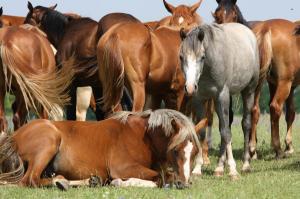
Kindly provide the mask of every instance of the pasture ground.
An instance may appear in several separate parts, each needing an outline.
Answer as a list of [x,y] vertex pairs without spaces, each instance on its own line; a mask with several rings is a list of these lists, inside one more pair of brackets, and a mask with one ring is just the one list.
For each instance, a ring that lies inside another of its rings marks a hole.
[[[236,181],[231,181],[227,174],[221,178],[214,177],[213,172],[216,165],[218,150],[211,151],[211,165],[203,169],[203,176],[194,178],[192,187],[186,190],[164,189],[130,188],[115,188],[111,187],[95,188],[84,188],[72,189],[67,192],[62,192],[56,189],[37,189],[0,187],[0,199],[11,198],[39,198],[37,199],[46,198],[107,198],[125,199],[130,198],[147,198],[151,199],[156,198],[234,198],[300,198],[300,137],[299,133],[300,129],[300,116],[297,115],[294,126],[294,134],[293,141],[295,152],[291,157],[279,160],[274,160],[274,154],[270,148],[270,128],[269,115],[265,115],[260,119],[258,131],[258,145],[259,159],[252,162],[253,171],[248,174],[241,174],[240,179]],[[234,156],[237,162],[239,172],[242,164],[243,142],[243,136],[240,123],[241,117],[236,117],[232,128],[233,138],[233,144]],[[216,119],[214,124],[213,133],[214,140],[213,145],[215,149],[218,149],[220,138],[218,131],[218,124]],[[284,120],[284,116],[281,119],[281,134],[282,146],[284,146],[284,138],[286,126]]]

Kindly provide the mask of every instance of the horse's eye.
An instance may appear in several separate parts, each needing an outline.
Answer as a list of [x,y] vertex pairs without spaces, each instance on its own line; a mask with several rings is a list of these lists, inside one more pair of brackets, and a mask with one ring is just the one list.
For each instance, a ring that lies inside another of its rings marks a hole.
[[180,61],[183,61],[183,57],[184,56],[180,55]]
[[179,153],[178,150],[174,150],[173,152],[175,156],[178,156]]

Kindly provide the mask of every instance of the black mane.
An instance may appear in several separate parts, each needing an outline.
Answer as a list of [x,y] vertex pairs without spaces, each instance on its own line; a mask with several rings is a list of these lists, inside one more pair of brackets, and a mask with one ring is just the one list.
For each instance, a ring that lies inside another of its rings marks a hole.
[[56,48],[58,43],[59,42],[63,35],[65,31],[65,29],[69,21],[69,18],[63,14],[55,10],[40,6],[35,7],[35,9],[40,9],[38,10],[44,11],[44,13],[41,20],[41,29],[47,34],[50,41]]

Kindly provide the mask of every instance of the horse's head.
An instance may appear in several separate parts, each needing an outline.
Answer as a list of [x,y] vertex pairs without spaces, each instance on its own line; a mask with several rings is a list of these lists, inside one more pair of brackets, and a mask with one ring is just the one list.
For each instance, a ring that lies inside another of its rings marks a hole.
[[237,0],[216,0],[218,4],[218,6],[214,13],[212,14],[216,22],[217,23],[221,24],[222,23],[234,22],[238,22],[238,8],[236,4]]
[[191,6],[181,5],[175,7],[164,0],[163,0],[165,7],[172,15],[169,20],[169,24],[167,24],[167,25],[175,27],[181,27],[188,28],[186,27],[201,25],[199,24],[203,22],[202,21],[200,17],[196,12],[203,0],[201,0],[197,3]]
[[181,37],[183,41],[182,42],[180,50],[180,60],[182,69],[185,75],[186,82],[185,85],[185,89],[188,95],[192,95],[196,93],[198,89],[198,82],[203,71],[203,70],[205,59],[204,36],[205,36],[204,31],[200,28],[196,28],[191,31],[191,32],[187,34],[183,29],[180,32]]
[[55,10],[55,9],[57,5],[56,3],[54,6],[47,7],[39,6],[33,7],[31,3],[31,2],[28,1],[28,5],[27,6],[29,10],[29,11],[25,19],[24,23],[29,24],[36,26],[40,26],[42,20],[45,14],[50,10]]
[[2,18],[1,17],[3,13],[3,8],[1,6],[0,11],[0,28],[4,27],[3,26]]
[[154,155],[163,166],[163,173],[165,174],[163,178],[165,185],[170,184],[174,185],[178,188],[184,188],[189,186],[190,178],[191,171],[194,160],[200,149],[199,142],[193,125],[186,116],[176,111],[172,110],[164,109],[160,109],[162,110],[157,110],[151,113],[148,122],[148,134],[150,137],[152,147],[154,151]]

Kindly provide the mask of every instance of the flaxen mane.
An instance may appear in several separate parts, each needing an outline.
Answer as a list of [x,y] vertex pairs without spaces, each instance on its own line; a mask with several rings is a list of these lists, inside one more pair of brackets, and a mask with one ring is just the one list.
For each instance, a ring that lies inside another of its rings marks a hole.
[[138,113],[130,112],[125,111],[117,113],[110,118],[115,119],[116,119],[122,122],[123,123],[125,123],[130,115],[144,117],[149,117],[148,122],[148,130],[152,130],[158,127],[162,127],[166,136],[168,137],[175,133],[174,128],[172,124],[172,120],[173,121],[180,125],[180,129],[177,135],[172,139],[172,144],[171,142],[167,150],[170,150],[177,146],[188,138],[193,140],[196,144],[197,147],[200,148],[200,144],[198,140],[197,134],[196,134],[194,125],[186,116],[179,112],[174,110],[168,109],[161,109],[153,111],[149,110],[142,112]]

